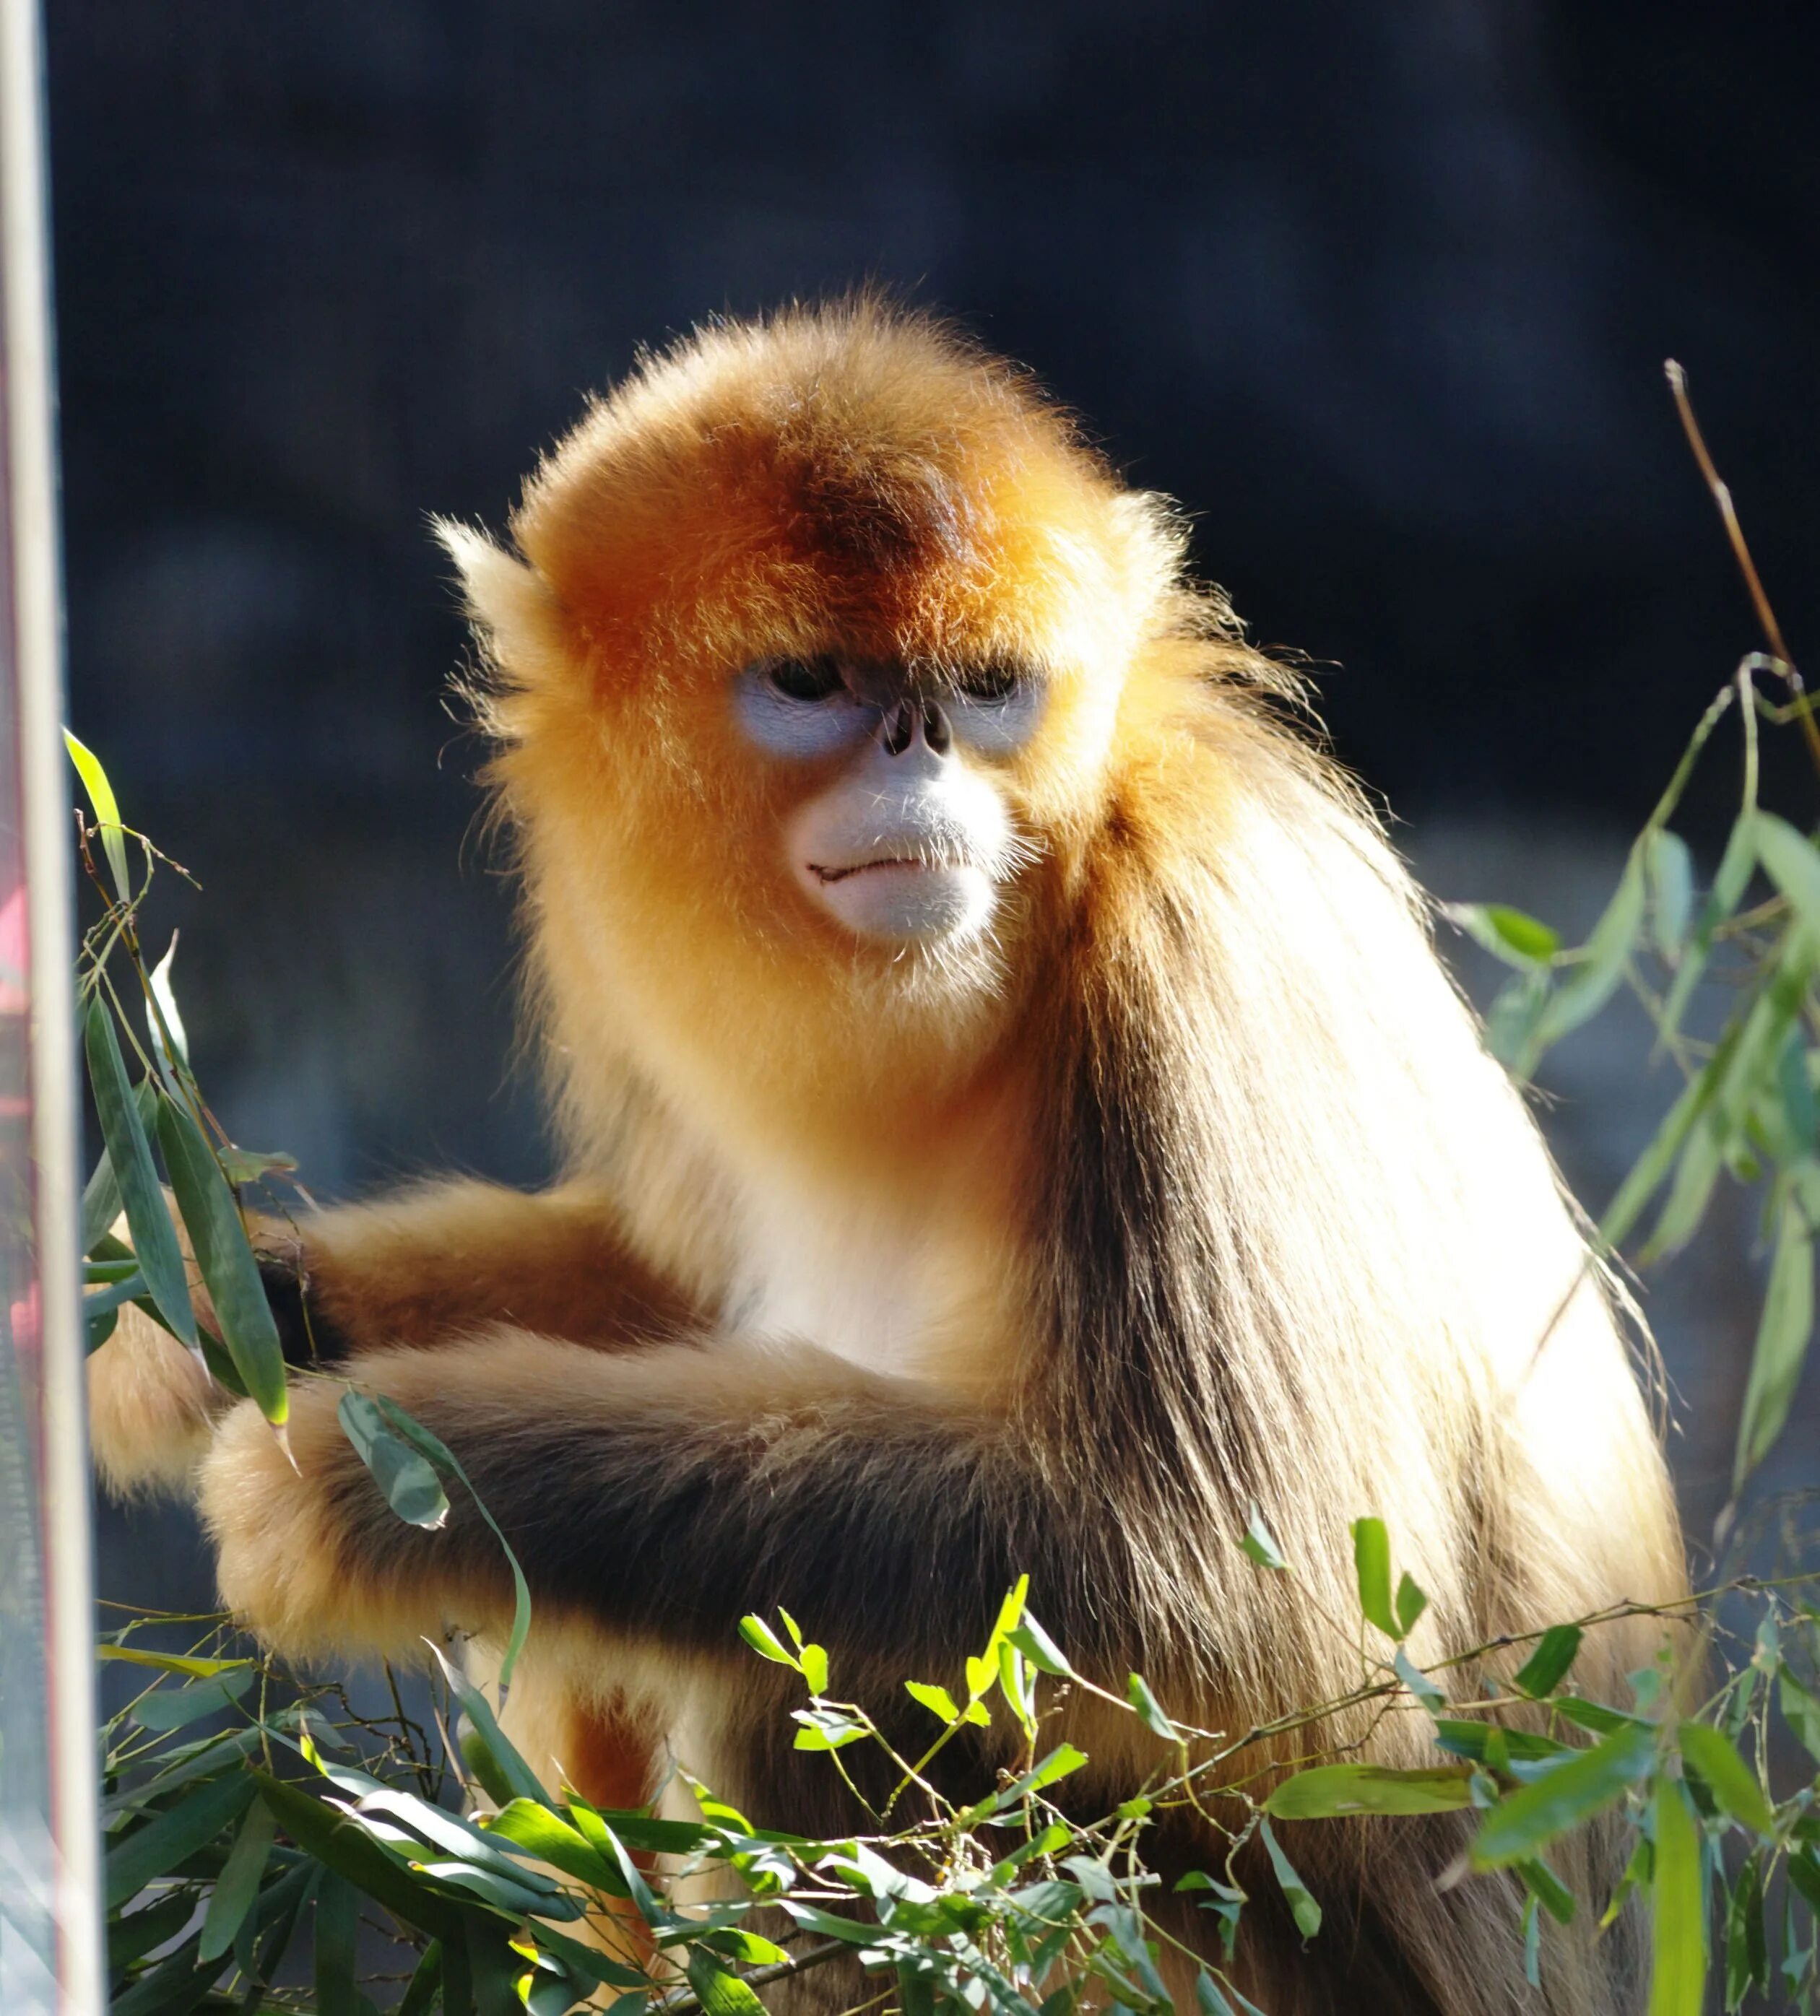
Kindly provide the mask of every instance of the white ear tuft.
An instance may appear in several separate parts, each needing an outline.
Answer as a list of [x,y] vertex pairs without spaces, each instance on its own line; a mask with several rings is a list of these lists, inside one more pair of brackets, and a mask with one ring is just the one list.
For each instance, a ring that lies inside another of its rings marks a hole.
[[552,647],[555,602],[549,588],[535,571],[474,529],[449,519],[433,520],[433,533],[456,567],[469,617],[499,666],[522,679],[532,676]]

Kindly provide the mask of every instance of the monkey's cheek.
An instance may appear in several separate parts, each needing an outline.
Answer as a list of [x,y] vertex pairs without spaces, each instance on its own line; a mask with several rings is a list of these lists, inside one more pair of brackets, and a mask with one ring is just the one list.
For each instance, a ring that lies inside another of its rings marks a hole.
[[200,1472],[198,1498],[204,1525],[214,1545],[221,1598],[238,1621],[271,1650],[292,1659],[315,1659],[333,1654],[420,1657],[423,1636],[440,1637],[445,1624],[432,1575],[404,1576],[380,1564],[362,1541],[367,1495],[380,1521],[391,1517],[341,1431],[334,1411],[341,1388],[307,1384],[294,1388],[288,1432],[295,1468],[272,1430],[250,1402],[241,1403],[223,1422]]
[[927,945],[971,939],[983,932],[989,923],[995,902],[994,884],[978,867],[929,866],[912,862],[884,862],[859,869],[830,882],[810,869],[804,872],[804,883],[812,897],[847,928],[862,937],[890,942]]

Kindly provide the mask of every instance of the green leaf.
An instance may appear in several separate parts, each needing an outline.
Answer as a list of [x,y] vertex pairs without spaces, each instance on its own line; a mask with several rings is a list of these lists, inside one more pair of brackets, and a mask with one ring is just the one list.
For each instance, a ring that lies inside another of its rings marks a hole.
[[204,1784],[175,1805],[137,1827],[109,1849],[106,1858],[106,1902],[110,1910],[119,1908],[157,1877],[164,1876],[238,1820],[258,1789],[250,1778],[236,1774]]
[[1406,1571],[1399,1579],[1396,1597],[1396,1616],[1402,1636],[1407,1636],[1428,1607],[1429,1599],[1426,1594]]
[[1435,1723],[1435,1743],[1443,1750],[1483,1764],[1500,1751],[1504,1759],[1521,1762],[1541,1761],[1562,1755],[1570,1747],[1554,1739],[1525,1730],[1506,1729],[1477,1721],[1443,1718]]
[[1289,1906],[1295,1924],[1306,1942],[1319,1933],[1322,1921],[1322,1909],[1307,1889],[1278,1845],[1268,1819],[1260,1820],[1260,1829],[1278,1884]]
[[256,1798],[247,1809],[232,1847],[211,1892],[200,1937],[198,1959],[206,1961],[226,1954],[255,1899],[265,1873],[276,1829],[275,1816],[263,1799]]
[[1666,962],[1673,964],[1678,958],[1686,937],[1692,913],[1692,879],[1691,855],[1685,841],[1664,828],[1650,833],[1645,858],[1646,876],[1649,886],[1651,934],[1657,951]]
[[1239,1543],[1244,1552],[1258,1565],[1274,1571],[1284,1571],[1288,1564],[1264,1521],[1260,1509],[1255,1502],[1252,1504],[1249,1521]]
[[1820,932],[1820,851],[1792,825],[1775,815],[1759,809],[1753,822],[1755,856],[1810,932]]
[[928,1708],[946,1724],[951,1726],[960,1719],[960,1709],[947,1690],[933,1683],[906,1682],[906,1691],[921,1705]]
[[1779,1685],[1779,1704],[1783,1718],[1810,1755],[1820,1760],[1820,1702],[1784,1665],[1780,1671]]
[[1706,1971],[1704,1924],[1706,1915],[1698,1827],[1680,1786],[1666,1777],[1657,1784],[1654,1802],[1654,1869],[1652,1883],[1652,1964],[1649,2016],[1702,2016]]
[[1145,1681],[1137,1673],[1128,1675],[1127,1697],[1147,1728],[1154,1734],[1167,1741],[1180,1742],[1180,1733],[1162,1710]]
[[1754,810],[1747,805],[1734,823],[1711,889],[1699,912],[1691,941],[1681,961],[1663,1010],[1662,1024],[1667,1034],[1678,1030],[1687,1004],[1705,968],[1716,927],[1734,913],[1756,868]]
[[1486,1017],[1485,1040],[1491,1055],[1515,1075],[1528,1075],[1525,1065],[1533,1066],[1533,1032],[1550,1000],[1551,980],[1548,969],[1538,968],[1515,976],[1497,994]]
[[197,1335],[182,1252],[159,1185],[146,1132],[130,1086],[110,1012],[103,1001],[96,996],[85,1012],[83,1039],[90,1082],[105,1143],[120,1190],[136,1257],[160,1314],[179,1339],[194,1350]]
[[123,828],[114,791],[99,758],[66,728],[63,731],[66,747],[77,772],[94,810],[106,859],[121,902],[130,902],[132,899]]
[[[84,1255],[92,1255],[98,1244],[108,1236],[122,1208],[121,1192],[110,1157],[104,1149],[84,1191],[81,1206],[81,1249]],[[145,1123],[145,1114],[142,1112],[142,1127]]]
[[1469,1766],[1405,1769],[1362,1764],[1319,1766],[1300,1771],[1277,1786],[1264,1802],[1265,1810],[1278,1819],[1312,1820],[1361,1813],[1407,1815],[1459,1809],[1470,1805]]
[[1443,1688],[1410,1659],[1406,1647],[1399,1643],[1393,1660],[1394,1669],[1401,1682],[1430,1714],[1436,1714],[1446,1705],[1447,1697]]
[[359,1918],[359,1896],[353,1885],[338,1874],[326,1872],[317,1889],[315,1908],[314,1981],[318,2016],[359,2016],[355,1972]]
[[171,1099],[159,1101],[157,1129],[174,1192],[214,1307],[222,1341],[248,1392],[270,1423],[282,1424],[289,1413],[286,1369],[276,1327],[237,1205],[207,1143],[188,1111]]
[[1356,1520],[1352,1525],[1357,1589],[1360,1607],[1366,1618],[1393,1640],[1402,1636],[1392,1605],[1389,1546],[1386,1527],[1381,1518],[1368,1517]]
[[1746,1859],[1734,1885],[1726,1915],[1725,1955],[1725,2007],[1728,2011],[1736,2011],[1750,1990],[1766,1991],[1768,1982],[1768,1946],[1764,1911],[1764,1870],[1761,1856],[1753,1854]]
[[425,1456],[392,1432],[384,1414],[370,1397],[351,1388],[342,1395],[337,1414],[347,1438],[375,1479],[391,1510],[405,1521],[429,1530],[440,1529],[449,1517],[449,1503],[436,1470]]
[[395,2016],[427,2016],[441,1991],[443,1970],[443,1949],[440,1940],[432,1940],[426,1947],[395,2013]]
[[1548,1000],[1530,1036],[1526,1067],[1518,1075],[1529,1077],[1534,1061],[1566,1035],[1596,1014],[1616,990],[1642,925],[1645,900],[1645,883],[1640,845],[1632,848],[1616,891],[1582,949],[1583,959],[1569,970]]
[[801,1670],[797,1656],[786,1648],[761,1617],[751,1613],[741,1618],[738,1628],[741,1635],[748,1644],[768,1660]]
[[1064,1654],[1039,1622],[1026,1611],[1018,1625],[1008,1634],[1008,1640],[1037,1669],[1054,1676],[1072,1677],[1074,1671]]
[[1442,905],[1442,914],[1487,950],[1507,963],[1523,970],[1549,963],[1560,948],[1559,936],[1551,927],[1521,911],[1505,905],[1461,903]]
[[[154,1047],[154,1060],[189,1066],[188,1036],[175,997],[171,973],[178,945],[178,934],[174,931],[167,951],[150,975],[150,988],[157,1013],[148,1010],[148,1025]],[[175,1096],[177,1090],[174,1075],[167,1080]],[[164,1052],[167,1038],[170,1050]]]
[[272,1809],[280,1828],[297,1847],[352,1883],[366,1895],[407,1923],[445,1939],[460,1923],[457,1907],[420,1882],[410,1870],[383,1848],[353,1820],[290,1783],[254,1769],[244,1782],[249,1792],[256,1788]]
[[1735,1820],[1764,1837],[1775,1836],[1775,1817],[1765,1793],[1732,1743],[1717,1728],[1692,1721],[1681,1723],[1678,1734],[1684,1760],[1697,1772],[1720,1806]]
[[[528,1763],[502,1730],[492,1705],[465,1674],[446,1658],[439,1647],[426,1640],[468,1724],[474,1749],[486,1759],[485,1773],[475,1772],[489,1796],[503,1806],[515,1798],[528,1798],[548,1808],[554,1803]],[[471,1758],[467,1740],[463,1739],[463,1756]]]
[[811,1695],[820,1696],[826,1694],[829,1682],[829,1663],[826,1650],[820,1643],[809,1643],[802,1648],[801,1670]]
[[106,1960],[110,1974],[117,1974],[157,1947],[163,1946],[182,1932],[194,1915],[194,1893],[181,1888],[128,1916],[110,1917],[106,1927]]
[[1504,1867],[1530,1858],[1557,1836],[1615,1802],[1652,1768],[1656,1755],[1656,1730],[1648,1723],[1626,1723],[1604,1741],[1512,1794],[1487,1814],[1471,1848],[1472,1864],[1479,1870]]
[[793,1711],[791,1718],[801,1725],[794,1740],[795,1749],[805,1751],[820,1751],[838,1749],[867,1737],[869,1733],[865,1726],[841,1709],[824,1708]]
[[240,1667],[192,1680],[180,1689],[164,1689],[150,1693],[133,1705],[132,1719],[146,1730],[171,1731],[233,1706],[250,1687],[256,1674],[250,1667]]
[[615,1895],[625,1893],[617,1868],[576,1829],[539,1802],[517,1798],[488,1820],[487,1831],[518,1844],[561,1872]]
[[687,1977],[705,2016],[764,2016],[763,2006],[752,1989],[721,1964],[713,1955],[697,1945],[691,1949],[687,1967]]
[[1807,1353],[1814,1323],[1814,1260],[1811,1236],[1797,1204],[1789,1197],[1782,1204],[1776,1247],[1758,1327],[1739,1427],[1734,1474],[1735,1492],[1777,1440],[1787,1419]]
[[497,1683],[502,1705],[505,1702],[516,1663],[528,1636],[531,1619],[531,1602],[528,1586],[518,1558],[458,1459],[435,1435],[384,1393],[376,1393],[373,1399],[394,1431],[427,1456],[443,1475],[452,1474],[461,1484],[504,1555],[514,1584],[514,1618],[499,1660]]
[[1533,1858],[1516,1863],[1515,1870],[1530,1895],[1562,1925],[1570,1924],[1577,1913],[1577,1902],[1571,1891],[1540,1858]]
[[1552,1694],[1573,1667],[1584,1638],[1579,1626],[1562,1624],[1548,1629],[1526,1662],[1514,1676],[1512,1683],[1518,1691],[1539,1700]]

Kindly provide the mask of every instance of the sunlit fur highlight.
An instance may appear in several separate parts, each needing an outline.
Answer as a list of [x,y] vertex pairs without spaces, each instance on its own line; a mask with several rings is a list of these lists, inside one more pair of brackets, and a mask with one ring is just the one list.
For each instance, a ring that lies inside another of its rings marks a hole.
[[[545,1697],[611,1704],[647,1689],[691,1766],[764,1822],[851,1827],[824,1761],[791,1754],[783,1683],[734,1640],[739,1611],[785,1603],[831,1647],[839,1690],[886,1703],[904,1678],[950,1676],[1020,1568],[1044,1622],[1110,1685],[1137,1667],[1185,1718],[1234,1731],[1358,1684],[1348,1520],[1376,1513],[1431,1604],[1411,1644],[1419,1661],[1684,1585],[1665,1470],[1610,1307],[1533,1125],[1436,960],[1422,903],[1359,797],[1288,722],[1285,679],[1245,646],[1222,599],[1186,580],[1177,517],[1123,487],[1025,377],[928,320],[866,299],[705,330],[642,365],[546,459],[511,525],[516,553],[445,527],[485,649],[494,785],[523,870],[535,1003],[571,1175],[603,1198],[593,1237],[544,1245],[602,1279],[611,1251],[664,1288],[665,1319],[589,1319],[586,1297],[539,1294],[470,1189],[474,1322],[448,1315],[450,1251],[429,1195],[413,1233],[363,1240],[358,1211],[306,1226],[307,1271],[344,1312],[387,1307],[402,1349],[361,1328],[351,1362],[456,1448],[524,1559],[540,1610],[530,1655]],[[953,664],[1005,651],[1045,669],[1051,699],[1038,733],[991,770],[1030,862],[1006,890],[986,945],[943,959],[847,941],[784,874],[774,838],[805,785],[738,741],[726,683],[755,660],[839,646],[875,657]],[[1630,2004],[1638,1969],[1625,1929],[1591,1935],[1614,1873],[1587,1846],[1562,1859],[1583,1899],[1574,1929],[1547,1935],[1540,1995],[1524,1987],[1513,1889],[1501,1878],[1436,1889],[1466,1831],[1453,1820],[1288,1831],[1329,1927],[1306,1953],[1256,1870],[1239,1978],[1270,2012],[1602,2013]],[[300,1652],[398,1646],[449,1621],[496,1635],[510,1601],[496,1548],[462,1509],[434,1535],[390,1520],[333,1424],[334,1384],[297,1395],[297,1478],[245,1408],[221,1430],[202,1482],[228,1600],[271,1642]],[[1119,1797],[1150,1761],[1142,1733],[1075,1703],[1068,1717],[1094,1759],[1078,1798]],[[1269,1755],[1358,1743],[1389,1761],[1433,1761],[1422,1715],[1345,1715]],[[1656,1632],[1626,1625],[1590,1635],[1581,1676],[1596,1693],[1652,1654]],[[1294,1565],[1263,1571],[1236,1544],[1255,1503]],[[1208,1859],[1213,1843],[1177,1818],[1154,1840],[1166,1870]],[[1170,1924],[1205,1951],[1213,1921],[1184,1910]],[[796,1993],[809,2006],[852,1985],[814,1975]]]

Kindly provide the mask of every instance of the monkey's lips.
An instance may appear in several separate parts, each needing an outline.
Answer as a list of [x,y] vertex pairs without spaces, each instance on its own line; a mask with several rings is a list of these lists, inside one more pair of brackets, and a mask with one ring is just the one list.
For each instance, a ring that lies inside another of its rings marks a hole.
[[808,871],[825,887],[859,876],[881,871],[900,870],[917,873],[943,872],[942,866],[910,857],[887,856],[842,866],[826,866],[812,862],[807,864]]
[[981,868],[964,861],[935,860],[903,855],[882,855],[855,861],[802,864],[803,884],[821,905],[860,935],[901,941],[934,941],[977,930],[989,912],[993,898],[992,880]]

